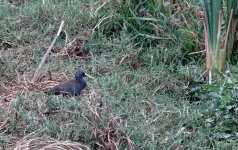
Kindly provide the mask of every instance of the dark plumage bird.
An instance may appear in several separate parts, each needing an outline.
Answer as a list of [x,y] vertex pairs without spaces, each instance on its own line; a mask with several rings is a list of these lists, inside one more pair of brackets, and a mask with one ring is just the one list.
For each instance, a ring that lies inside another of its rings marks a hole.
[[75,75],[75,79],[73,79],[63,82],[58,85],[57,85],[51,89],[46,93],[51,94],[58,95],[60,94],[72,96],[76,96],[80,94],[80,93],[86,86],[86,82],[83,78],[87,76],[82,70],[78,70]]

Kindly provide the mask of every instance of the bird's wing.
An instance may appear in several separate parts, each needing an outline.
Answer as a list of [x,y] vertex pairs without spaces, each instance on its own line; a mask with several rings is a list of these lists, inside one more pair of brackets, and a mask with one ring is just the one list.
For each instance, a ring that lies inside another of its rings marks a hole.
[[67,93],[68,90],[71,85],[72,85],[73,81],[69,80],[64,82],[63,82],[58,85],[57,85],[50,90],[49,92],[51,92],[53,94],[57,95],[63,93]]

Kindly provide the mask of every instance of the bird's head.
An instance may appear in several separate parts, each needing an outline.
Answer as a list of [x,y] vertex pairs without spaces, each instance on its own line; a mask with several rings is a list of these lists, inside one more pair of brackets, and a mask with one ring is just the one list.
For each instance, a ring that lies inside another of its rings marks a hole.
[[76,80],[80,80],[84,77],[86,77],[86,75],[84,71],[80,70],[78,70],[75,74],[75,76]]
[[77,81],[79,81],[83,78],[85,77],[89,77],[93,79],[94,79],[94,78],[87,74],[83,71],[80,69],[76,72],[75,77]]

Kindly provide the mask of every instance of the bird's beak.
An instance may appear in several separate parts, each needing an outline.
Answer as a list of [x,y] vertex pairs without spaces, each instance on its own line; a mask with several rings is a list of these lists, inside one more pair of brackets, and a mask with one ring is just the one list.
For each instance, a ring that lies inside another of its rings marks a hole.
[[96,79],[91,76],[85,73],[86,77],[88,77],[92,79]]

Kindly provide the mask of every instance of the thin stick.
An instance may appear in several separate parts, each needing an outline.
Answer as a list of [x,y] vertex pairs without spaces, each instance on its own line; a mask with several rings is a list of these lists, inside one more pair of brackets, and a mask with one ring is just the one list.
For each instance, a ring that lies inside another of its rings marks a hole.
[[192,55],[201,53],[205,53],[207,51],[205,50],[201,50],[203,51],[198,51],[189,53],[188,55]]
[[228,25],[227,31],[225,37],[225,39],[223,47],[223,51],[221,52],[223,52],[222,57],[223,55],[222,59],[222,63],[224,64],[226,57],[227,47],[227,43],[230,32],[231,25],[233,16],[233,9],[231,9],[229,20]]
[[39,72],[42,67],[44,64],[46,60],[46,58],[47,58],[55,43],[60,34],[64,27],[65,22],[63,21],[62,21],[57,34],[53,40],[50,46],[44,56],[43,56],[41,61],[38,67],[35,71],[35,73],[31,81],[32,84],[34,84],[38,78]]

